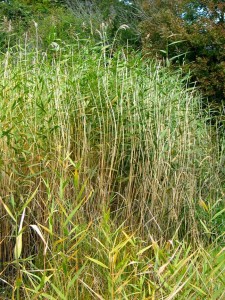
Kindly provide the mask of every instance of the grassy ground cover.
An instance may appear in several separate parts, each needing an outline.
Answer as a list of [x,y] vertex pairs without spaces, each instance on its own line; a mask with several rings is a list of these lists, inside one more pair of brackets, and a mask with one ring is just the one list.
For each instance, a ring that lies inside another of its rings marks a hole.
[[89,40],[77,40],[72,46],[61,46],[53,42],[46,52],[32,51],[27,43],[10,48],[0,59],[0,96],[0,141],[1,149],[0,172],[1,229],[0,254],[1,259],[0,280],[1,299],[160,299],[225,299],[224,203],[224,144],[215,127],[209,127],[209,114],[202,110],[199,98],[193,89],[185,88],[186,79],[179,72],[173,73],[152,61],[143,60],[140,55],[122,48],[112,53],[112,46],[104,44],[104,34],[100,32],[103,42],[95,45]]

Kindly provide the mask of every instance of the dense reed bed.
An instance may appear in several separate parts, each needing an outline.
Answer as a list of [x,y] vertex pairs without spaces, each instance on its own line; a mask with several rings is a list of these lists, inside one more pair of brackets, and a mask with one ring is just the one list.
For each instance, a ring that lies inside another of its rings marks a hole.
[[1,299],[151,299],[225,299],[224,266],[225,251],[224,246],[224,143],[215,126],[210,126],[210,113],[201,108],[201,101],[195,90],[186,87],[186,80],[179,72],[174,72],[125,49],[114,51],[103,43],[93,46],[89,40],[77,41],[74,45],[61,47],[54,42],[47,52],[31,51],[28,44],[19,45],[1,56],[0,82],[1,88],[0,116],[1,174],[0,188],[1,236],[0,252],[1,256],[0,283]]

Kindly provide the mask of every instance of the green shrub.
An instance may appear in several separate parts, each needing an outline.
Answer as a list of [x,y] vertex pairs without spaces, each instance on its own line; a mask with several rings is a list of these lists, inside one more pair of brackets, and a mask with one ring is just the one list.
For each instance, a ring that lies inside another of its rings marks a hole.
[[187,72],[191,69],[192,79],[199,84],[204,94],[211,102],[220,103],[225,99],[225,71],[224,73],[225,61],[224,47],[225,41],[225,29],[224,14],[225,4],[221,1],[199,1],[195,0],[171,1],[156,0],[154,1],[143,1],[143,8],[144,16],[140,26],[142,33],[142,38],[144,51],[151,55],[157,53],[158,57],[163,57],[181,65],[183,69]]

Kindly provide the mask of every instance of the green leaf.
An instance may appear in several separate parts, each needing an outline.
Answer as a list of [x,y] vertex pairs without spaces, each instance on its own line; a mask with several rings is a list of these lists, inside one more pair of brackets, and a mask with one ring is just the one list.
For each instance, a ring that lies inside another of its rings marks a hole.
[[54,298],[54,297],[48,294],[44,293],[40,295],[43,296],[47,299],[52,300],[56,300],[59,298]]
[[206,233],[210,234],[211,233],[202,220],[200,220],[200,222],[205,230],[206,232]]
[[[67,296],[64,296],[62,292],[52,283],[51,284],[51,285],[57,294],[60,298],[60,299],[65,300],[69,300],[65,297]],[[57,299],[59,299],[58,297]]]
[[73,278],[69,281],[68,285],[68,289],[69,289],[73,286],[75,282],[78,278],[82,272],[85,266],[86,266],[86,262],[76,273]]
[[223,213],[225,212],[225,208],[221,210],[214,215],[212,219],[213,221],[215,219]]
[[35,196],[38,190],[39,186],[38,186],[33,193],[28,199],[23,206],[21,210],[22,211],[25,209]]
[[207,296],[207,292],[206,294],[202,289],[195,285],[190,283],[190,284],[196,291],[205,296]]

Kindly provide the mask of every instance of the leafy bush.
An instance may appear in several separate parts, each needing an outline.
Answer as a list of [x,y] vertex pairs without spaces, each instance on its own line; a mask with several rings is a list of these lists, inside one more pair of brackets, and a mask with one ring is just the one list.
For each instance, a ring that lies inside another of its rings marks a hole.
[[[225,53],[224,49],[225,41],[225,22],[224,18],[225,4],[223,1],[199,1],[195,0],[191,1],[186,0],[180,1],[170,1],[156,0],[151,2],[143,1],[143,11],[144,15],[143,20],[140,26],[143,37],[143,46],[146,53],[156,53],[160,57],[172,58],[174,63],[179,62],[187,72],[190,67],[192,78],[198,82],[205,96],[214,102],[221,103],[225,98],[225,74],[224,70],[225,64]],[[165,50],[163,55],[161,50]]]

